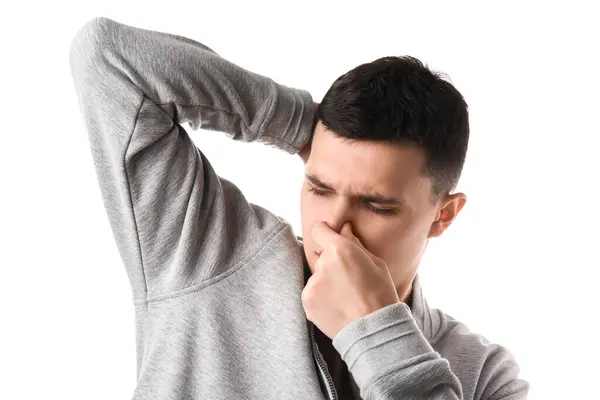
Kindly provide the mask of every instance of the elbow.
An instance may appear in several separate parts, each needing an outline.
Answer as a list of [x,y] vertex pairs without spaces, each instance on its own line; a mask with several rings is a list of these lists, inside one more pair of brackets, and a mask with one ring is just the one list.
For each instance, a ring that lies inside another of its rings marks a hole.
[[75,34],[71,42],[69,50],[69,61],[72,75],[76,81],[83,78],[96,68],[98,63],[102,58],[102,53],[106,50],[108,43],[108,32],[107,25],[113,22],[109,19],[104,17],[96,17],[85,23]]

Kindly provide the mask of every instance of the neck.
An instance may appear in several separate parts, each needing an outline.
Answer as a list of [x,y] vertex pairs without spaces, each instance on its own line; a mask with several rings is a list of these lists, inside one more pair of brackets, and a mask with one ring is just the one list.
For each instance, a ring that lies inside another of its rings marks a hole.
[[402,291],[403,290],[398,290],[398,295],[401,302],[406,303],[412,310],[412,298],[413,300],[412,291],[412,282],[408,287]]

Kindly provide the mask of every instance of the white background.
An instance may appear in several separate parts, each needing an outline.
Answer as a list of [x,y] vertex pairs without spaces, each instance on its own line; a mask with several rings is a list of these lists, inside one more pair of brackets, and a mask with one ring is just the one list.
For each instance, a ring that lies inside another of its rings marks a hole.
[[[70,75],[67,52],[74,33],[93,16],[105,16],[130,25],[185,35],[207,44],[228,59],[287,85],[308,89],[318,102],[335,78],[358,64],[386,55],[410,54],[447,73],[470,105],[472,136],[467,162],[459,189],[468,195],[468,205],[446,235],[432,243],[420,269],[426,295],[432,304],[490,338],[511,348],[520,363],[523,376],[532,383],[530,399],[600,399],[598,357],[598,247],[599,101],[598,16],[591,5],[571,1],[562,3],[500,2],[496,6],[468,3],[300,1],[279,3],[202,1],[103,1],[90,5],[57,1],[5,5],[1,19],[1,109],[0,176],[1,180],[0,399],[129,399],[135,386],[135,357],[133,312],[129,284],[108,225]],[[199,131],[192,134],[220,174],[240,186],[249,199],[287,219],[300,232],[299,193],[303,170],[301,160],[270,148],[230,142],[224,135]]]

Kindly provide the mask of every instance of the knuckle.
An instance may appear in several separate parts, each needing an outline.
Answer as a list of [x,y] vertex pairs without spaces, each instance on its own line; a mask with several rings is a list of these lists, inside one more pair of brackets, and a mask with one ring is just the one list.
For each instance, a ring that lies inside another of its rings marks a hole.
[[310,298],[310,290],[308,286],[302,291],[301,298],[303,304],[307,304],[309,302]]
[[303,305],[308,307],[312,305],[314,301],[314,296],[312,288],[307,288],[302,292],[301,297],[301,298]]
[[348,243],[344,241],[338,240],[333,244],[332,248],[334,255],[338,258],[346,258],[350,256],[351,256],[352,250]]

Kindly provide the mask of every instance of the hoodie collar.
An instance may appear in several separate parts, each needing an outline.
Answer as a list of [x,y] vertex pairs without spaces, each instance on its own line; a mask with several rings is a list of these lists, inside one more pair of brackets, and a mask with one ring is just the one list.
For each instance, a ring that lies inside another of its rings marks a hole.
[[[440,320],[439,313],[435,310],[430,309],[423,295],[423,292],[419,275],[417,274],[413,280],[412,289],[410,297],[410,304],[407,304],[411,310],[412,315],[422,333],[430,343],[439,331],[441,322]],[[304,287],[312,274],[307,261],[303,246],[302,238],[298,237],[303,260],[304,278]]]
[[441,321],[439,312],[437,310],[430,308],[423,294],[420,277],[417,273],[413,281],[412,288],[412,296],[411,312],[419,328],[430,344],[440,331]]

